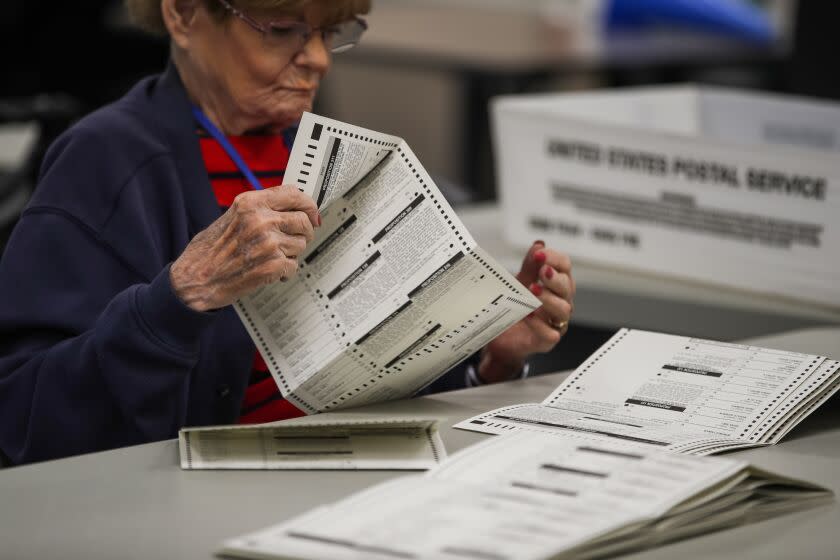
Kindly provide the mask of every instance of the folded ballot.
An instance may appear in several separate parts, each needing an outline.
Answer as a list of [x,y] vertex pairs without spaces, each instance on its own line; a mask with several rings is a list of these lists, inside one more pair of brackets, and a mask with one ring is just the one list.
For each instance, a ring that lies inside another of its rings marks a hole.
[[814,355],[630,329],[621,329],[572,373],[541,403],[518,404],[491,411],[460,422],[455,428],[494,434],[526,431],[556,434],[578,433],[599,441],[628,441],[679,453],[703,455],[777,443],[801,421],[840,389],[840,362]]
[[625,552],[729,527],[820,504],[831,498],[831,492],[815,485],[756,469],[739,460],[674,454],[630,442],[615,440],[594,441],[579,433],[567,432],[561,436],[524,432],[490,439],[457,453],[428,473],[392,480],[254,534],[228,540],[222,545],[221,554],[245,558],[392,560],[396,558],[526,560],[598,557]]
[[425,470],[433,467],[447,456],[439,434],[437,420],[425,418],[368,418],[335,420],[331,418],[309,417],[263,424],[186,428],[179,432],[179,447],[182,470],[197,469],[332,470]]
[[324,222],[299,260],[299,272],[293,279],[268,285],[236,303],[236,310],[256,344],[285,399],[308,414],[410,396],[471,355],[504,330],[541,305],[539,300],[476,244],[406,143],[401,139],[306,113],[301,121],[285,177],[288,183],[297,184],[317,201]]

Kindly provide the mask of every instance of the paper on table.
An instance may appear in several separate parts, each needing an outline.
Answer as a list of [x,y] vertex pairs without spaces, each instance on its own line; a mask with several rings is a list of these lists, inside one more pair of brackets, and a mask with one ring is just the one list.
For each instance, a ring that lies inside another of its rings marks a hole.
[[322,204],[323,225],[301,259],[299,275],[287,282],[269,285],[237,303],[236,309],[261,352],[283,396],[308,414],[410,396],[474,353],[508,327],[541,305],[537,298],[478,247],[405,142],[396,138],[306,113],[301,123],[286,175]]
[[701,454],[770,443],[767,435],[799,409],[797,405],[817,397],[822,389],[839,375],[838,363],[819,356],[635,330],[622,329],[580,366],[542,403],[509,406],[482,414],[457,424],[457,428],[496,434],[520,431],[562,432],[571,430],[597,437],[639,442],[678,452]]
[[437,420],[425,418],[365,419],[334,421],[312,417],[264,424],[190,428],[182,429],[178,435],[182,469],[247,469],[292,470],[341,469],[355,470],[374,469],[423,470],[433,467],[447,456],[437,428]]
[[[481,558],[503,560],[578,557],[577,552],[608,547],[618,550],[646,545],[678,535],[691,534],[744,522],[750,512],[761,511],[769,515],[771,502],[774,511],[831,495],[820,487],[748,469],[746,463],[730,459],[692,457],[659,452],[639,445],[613,441],[594,442],[568,431],[562,436],[523,432],[495,438],[463,450],[425,475],[406,477],[384,483],[271,528],[225,542],[222,553],[247,558],[295,558],[306,559]],[[711,524],[707,518],[726,520]]]

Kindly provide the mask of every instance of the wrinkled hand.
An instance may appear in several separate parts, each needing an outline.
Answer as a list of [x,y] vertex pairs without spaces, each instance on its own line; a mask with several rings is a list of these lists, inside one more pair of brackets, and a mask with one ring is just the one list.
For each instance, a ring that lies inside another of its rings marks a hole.
[[196,235],[170,269],[171,284],[175,292],[186,305],[198,311],[204,311],[221,308],[264,285],[293,276],[298,270],[297,258],[313,238],[314,228],[320,225],[321,218],[314,201],[293,186],[285,185],[268,189],[243,193],[237,196],[229,209],[206,229]]
[[528,355],[550,351],[567,331],[573,308],[575,284],[571,274],[571,261],[567,255],[545,247],[544,242],[538,241],[531,246],[516,277],[544,304],[540,308],[501,334],[485,347],[478,370],[479,375],[486,383],[508,379],[520,372]]

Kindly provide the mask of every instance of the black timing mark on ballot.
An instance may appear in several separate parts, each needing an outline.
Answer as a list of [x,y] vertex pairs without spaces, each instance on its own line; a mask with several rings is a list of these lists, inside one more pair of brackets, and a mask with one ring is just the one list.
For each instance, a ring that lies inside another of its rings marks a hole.
[[312,131],[311,135],[311,139],[316,141],[320,139],[323,127],[323,125],[321,124],[315,124]]
[[418,293],[432,285],[435,282],[446,272],[454,266],[460,259],[464,257],[464,253],[460,251],[456,254],[440,267],[431,274],[416,287],[408,293],[408,298],[414,298]]
[[541,470],[542,469],[584,476],[594,478],[608,478],[608,474],[600,472],[579,469],[553,464],[548,463],[540,465]]
[[684,412],[687,408],[679,406],[647,400],[635,399],[626,399],[625,402],[627,404],[632,404],[665,410],[680,412]]
[[361,265],[356,269],[343,281],[335,288],[327,294],[327,298],[331,300],[350,285],[354,281],[380,257],[381,253],[378,251],[373,254]]
[[405,219],[409,216],[409,214],[419,206],[425,199],[424,195],[420,194],[405,208],[381,230],[372,238],[373,243],[377,243]]
[[619,451],[601,449],[588,446],[580,446],[576,450],[586,452],[614,456],[623,458],[636,460],[640,460],[645,458],[645,456],[639,454],[624,452],[617,452]]
[[334,436],[326,435],[303,435],[297,436],[277,435],[272,438],[278,440],[338,440],[349,440],[351,437],[344,435],[332,435]]
[[539,491],[554,494],[574,497],[578,496],[578,492],[557,488],[553,488],[546,486],[523,482],[515,481],[511,483],[511,487]]
[[332,149],[328,157],[327,165],[318,195],[316,203],[319,209],[326,195],[327,189],[331,182],[335,167],[338,152],[340,147],[341,141],[339,138],[334,138]]
[[381,330],[385,326],[396,318],[401,313],[411,306],[412,302],[409,300],[403,304],[396,310],[388,316],[357,340],[355,344],[360,345],[366,340]]
[[357,216],[354,214],[348,218],[333,232],[316,248],[303,260],[306,265],[310,264],[327,251],[333,243],[337,240],[339,236],[348,231],[353,224],[357,221]]
[[409,355],[425,341],[432,336],[435,332],[441,328],[441,324],[437,324],[430,329],[410,345],[405,350],[385,365],[386,370]]
[[348,451],[336,450],[325,450],[319,451],[277,451],[276,454],[280,456],[301,456],[324,455],[352,455],[354,452],[347,450]]
[[377,546],[362,545],[349,540],[328,538],[295,531],[287,531],[286,536],[297,539],[318,542],[326,544],[348,548],[359,551],[367,551],[374,552],[380,555],[385,555],[400,558],[416,558],[416,555],[409,553]]
[[667,370],[700,375],[714,377],[722,377],[722,373],[720,372],[705,370],[697,368],[693,368],[682,366],[668,365],[664,365],[661,369]]

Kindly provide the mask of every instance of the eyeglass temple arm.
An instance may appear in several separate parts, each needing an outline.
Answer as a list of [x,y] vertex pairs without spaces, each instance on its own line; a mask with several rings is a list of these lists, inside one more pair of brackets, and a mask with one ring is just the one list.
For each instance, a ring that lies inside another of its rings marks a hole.
[[268,30],[260,23],[241,11],[231,4],[225,0],[217,0],[236,17],[240,18],[247,23],[252,27],[257,30],[263,33],[267,33]]

